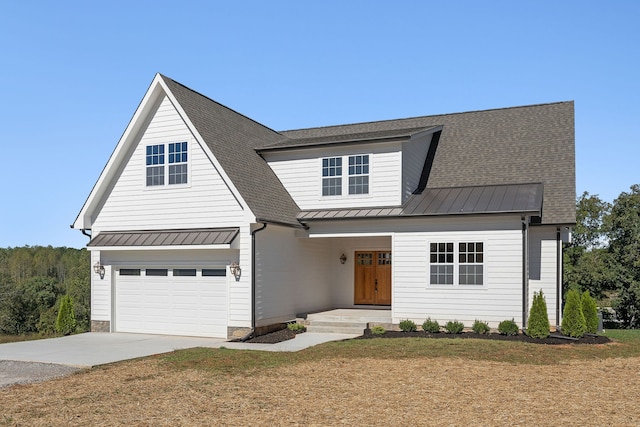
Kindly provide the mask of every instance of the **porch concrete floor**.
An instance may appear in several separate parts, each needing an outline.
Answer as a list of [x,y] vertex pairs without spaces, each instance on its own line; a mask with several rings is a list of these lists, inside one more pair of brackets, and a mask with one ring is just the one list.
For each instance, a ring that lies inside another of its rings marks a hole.
[[342,321],[346,322],[361,323],[375,322],[384,323],[391,323],[392,318],[390,309],[356,309],[335,309],[323,312],[313,313],[307,315],[307,320]]

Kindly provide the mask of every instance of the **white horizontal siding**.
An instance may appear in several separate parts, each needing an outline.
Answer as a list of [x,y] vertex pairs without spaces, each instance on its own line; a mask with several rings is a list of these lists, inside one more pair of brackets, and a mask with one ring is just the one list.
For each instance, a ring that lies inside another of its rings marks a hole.
[[[243,215],[243,210],[203,150],[199,145],[169,100],[165,98],[142,135],[140,141],[125,166],[94,221],[93,231],[157,229],[237,226]],[[182,141],[189,141],[189,171],[188,184],[178,186],[146,187],[146,179],[145,150],[148,145]]]
[[101,262],[101,256],[100,251],[95,251],[91,251],[91,320],[100,321],[111,321],[111,296],[112,270],[108,265],[105,269],[105,276],[101,279],[99,274],[93,272],[93,266],[97,262]]
[[[468,230],[470,224],[462,224],[466,230],[456,230],[455,222],[447,226],[433,227],[431,231],[417,232],[398,232],[393,235],[393,260],[394,266],[393,289],[393,314],[395,323],[408,318],[420,323],[429,317],[442,323],[451,320],[458,320],[470,327],[475,319],[486,321],[495,328],[501,320],[514,318],[517,322],[521,322],[522,288],[522,235],[518,220],[512,220],[490,229],[491,223],[477,224],[481,230]],[[484,242],[484,263],[486,284],[482,286],[433,286],[429,284],[429,242]]]
[[[337,208],[350,207],[385,206],[396,206],[401,204],[401,177],[402,163],[400,149],[400,143],[389,144],[362,145],[347,147],[335,147],[323,149],[306,149],[291,153],[267,153],[265,157],[270,166],[301,209]],[[348,164],[343,161],[343,179],[342,196],[322,197],[322,158],[353,155],[358,154],[370,154],[370,195],[348,195]]]

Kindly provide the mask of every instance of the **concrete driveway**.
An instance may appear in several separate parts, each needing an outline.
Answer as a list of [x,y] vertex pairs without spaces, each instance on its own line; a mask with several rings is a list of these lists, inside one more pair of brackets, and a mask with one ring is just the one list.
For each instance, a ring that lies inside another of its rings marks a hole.
[[66,365],[76,367],[89,367],[163,353],[171,352],[175,350],[197,347],[219,347],[225,344],[224,339],[118,333],[93,333],[88,333],[48,339],[0,344],[0,360],[31,362]]

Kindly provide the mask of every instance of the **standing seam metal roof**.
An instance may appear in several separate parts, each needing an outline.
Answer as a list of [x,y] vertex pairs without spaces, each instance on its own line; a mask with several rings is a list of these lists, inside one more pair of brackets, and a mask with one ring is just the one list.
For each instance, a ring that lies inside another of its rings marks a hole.
[[171,230],[153,231],[108,232],[102,232],[93,238],[87,246],[92,247],[129,247],[138,246],[142,247],[165,246],[190,246],[230,244],[236,237],[239,233],[239,228],[213,228],[211,229]]

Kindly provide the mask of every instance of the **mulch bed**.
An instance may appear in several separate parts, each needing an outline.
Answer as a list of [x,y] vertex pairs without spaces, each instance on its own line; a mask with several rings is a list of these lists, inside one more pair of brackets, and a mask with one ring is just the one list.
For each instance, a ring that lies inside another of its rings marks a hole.
[[513,335],[509,336],[496,333],[480,334],[473,332],[464,332],[459,334],[439,333],[429,333],[422,331],[411,332],[393,331],[389,331],[378,335],[372,334],[370,330],[365,330],[365,334],[355,339],[388,338],[421,338],[444,339],[485,339],[505,341],[527,342],[530,343],[555,345],[562,344],[603,344],[611,342],[608,337],[599,335],[587,334],[581,338],[577,339],[568,337],[555,333],[544,339],[532,338],[523,334]]
[[[478,334],[474,332],[464,332],[460,334],[436,333],[429,333],[422,331],[411,332],[393,331],[388,331],[383,334],[373,334],[367,328],[363,335],[354,339],[391,338],[421,338],[444,339],[485,339],[505,341],[525,342],[539,344],[559,345],[560,344],[605,344],[610,342],[609,337],[598,335],[588,334],[579,339],[572,338],[554,333],[550,337],[543,339],[532,338],[522,334],[512,336],[502,335],[497,333],[483,334]],[[296,333],[286,328],[278,331],[256,337],[246,341],[249,343],[260,343],[273,344],[288,340],[295,338]]]

